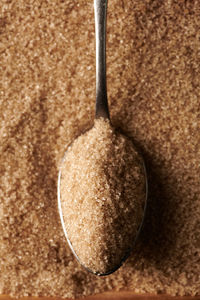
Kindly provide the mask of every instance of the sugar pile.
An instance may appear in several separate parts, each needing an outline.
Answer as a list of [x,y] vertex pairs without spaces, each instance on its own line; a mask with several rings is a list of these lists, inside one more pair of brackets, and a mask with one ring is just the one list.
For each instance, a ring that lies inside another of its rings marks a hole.
[[143,220],[146,196],[146,178],[142,158],[133,146],[133,142],[129,139],[115,130],[110,124],[109,120],[97,119],[93,127],[84,134],[78,137],[67,150],[61,169],[61,203],[63,218],[67,234],[74,251],[83,265],[95,273],[102,274],[109,273],[119,267],[122,261],[128,254],[133,246],[140,228]]
[[149,197],[145,223],[135,252],[117,272],[106,278],[98,278],[84,271],[76,261],[66,243],[62,230],[57,210],[57,178],[59,165],[65,151],[65,145],[70,143],[83,131],[92,126],[94,114],[95,84],[95,51],[93,1],[74,0],[36,1],[28,1],[1,0],[0,5],[0,170],[0,293],[17,296],[32,295],[70,297],[90,294],[112,289],[128,289],[138,293],[166,293],[172,295],[200,295],[200,263],[199,259],[200,251],[200,187],[199,183],[200,173],[200,108],[199,104],[200,86],[200,59],[199,46],[200,4],[198,0],[191,1],[129,0],[125,1],[108,0],[108,35],[107,50],[108,78],[108,95],[112,124],[120,127],[131,136],[143,152],[149,176]]

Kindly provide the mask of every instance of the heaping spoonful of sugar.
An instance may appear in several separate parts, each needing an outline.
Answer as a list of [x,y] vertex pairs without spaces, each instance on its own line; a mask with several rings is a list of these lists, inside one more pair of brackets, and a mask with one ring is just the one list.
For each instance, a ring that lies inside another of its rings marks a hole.
[[105,51],[106,33],[106,18],[107,0],[94,0],[95,16],[96,46],[96,113],[94,125],[91,129],[74,140],[65,153],[59,173],[58,182],[58,206],[62,225],[66,238],[71,249],[78,261],[89,271],[97,275],[107,275],[112,273],[119,268],[132,251],[142,226],[144,218],[147,199],[147,179],[145,165],[142,157],[136,149],[131,139],[120,133],[111,125],[108,107],[106,87],[106,55]]

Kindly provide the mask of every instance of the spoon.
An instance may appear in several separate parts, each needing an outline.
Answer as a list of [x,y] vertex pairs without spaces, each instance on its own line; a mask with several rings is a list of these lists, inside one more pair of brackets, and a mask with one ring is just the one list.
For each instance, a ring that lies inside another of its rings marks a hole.
[[[95,119],[97,120],[102,118],[110,123],[110,117],[109,113],[107,96],[106,79],[106,20],[107,4],[107,0],[94,0],[95,23],[96,43],[96,108]],[[109,275],[118,269],[127,258],[130,254],[135,245],[136,242],[141,231],[142,225],[143,225],[146,208],[147,200],[147,193],[148,189],[146,169],[142,156],[138,153],[141,159],[143,167],[144,172],[145,188],[145,195],[142,220],[137,229],[134,241],[131,241],[131,244],[125,252],[120,261],[117,265],[113,266],[105,272],[101,272],[98,270],[93,270],[81,261],[72,245],[67,232],[64,220],[63,213],[61,195],[62,169],[67,151],[66,151],[62,162],[58,177],[58,209],[62,226],[67,242],[73,253],[76,258],[83,267],[88,271],[96,275],[101,276]]]

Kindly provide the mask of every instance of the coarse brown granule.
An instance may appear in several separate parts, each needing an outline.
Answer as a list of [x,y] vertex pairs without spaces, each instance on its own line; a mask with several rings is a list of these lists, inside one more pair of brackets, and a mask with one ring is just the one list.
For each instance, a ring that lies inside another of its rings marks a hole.
[[146,177],[142,158],[135,148],[132,141],[118,132],[111,126],[109,121],[101,118],[94,121],[94,127],[77,138],[67,150],[61,168],[60,195],[63,219],[66,230],[67,236],[77,256],[82,264],[93,272],[99,274],[104,274],[109,273],[119,267],[122,261],[130,251],[133,246],[136,239],[143,220],[146,200]]
[[95,55],[93,1],[73,0],[15,1],[0,0],[0,170],[1,174],[0,189],[0,293],[16,296],[32,295],[70,297],[76,297],[113,289],[128,289],[138,293],[166,293],[172,295],[200,295],[200,183],[200,101],[200,54],[199,50],[200,4],[198,0],[185,1],[177,0],[129,0],[125,1],[108,0],[108,32],[107,53],[108,75],[108,94],[112,123],[130,135],[142,150],[146,162],[149,179],[149,194],[147,211],[144,227],[134,253],[118,271],[106,278],[99,278],[84,271],[73,257],[64,237],[57,211],[57,182],[58,168],[65,151],[65,145],[71,143],[80,132],[92,126],[94,114],[95,84]]

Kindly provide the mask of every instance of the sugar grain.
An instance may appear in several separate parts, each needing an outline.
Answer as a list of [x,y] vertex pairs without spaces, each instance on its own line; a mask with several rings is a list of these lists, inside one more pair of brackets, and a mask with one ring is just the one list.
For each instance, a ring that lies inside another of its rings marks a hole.
[[93,1],[77,0],[31,1],[0,0],[0,193],[0,293],[21,297],[28,295],[75,297],[111,290],[128,289],[136,293],[165,293],[171,295],[200,295],[200,186],[199,182],[200,174],[200,107],[199,103],[200,87],[200,55],[199,48],[200,4],[199,0],[186,1],[178,0],[165,1],[155,0],[130,0],[124,1],[108,0],[107,46],[108,86],[108,96],[112,123],[132,137],[142,151],[146,162],[149,179],[149,197],[144,227],[133,254],[117,272],[105,278],[99,278],[84,271],[73,257],[64,237],[57,210],[57,178],[60,162],[64,154],[66,143],[70,144],[81,132],[92,126],[94,115],[95,83],[95,51]]

